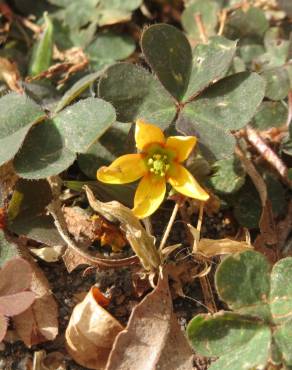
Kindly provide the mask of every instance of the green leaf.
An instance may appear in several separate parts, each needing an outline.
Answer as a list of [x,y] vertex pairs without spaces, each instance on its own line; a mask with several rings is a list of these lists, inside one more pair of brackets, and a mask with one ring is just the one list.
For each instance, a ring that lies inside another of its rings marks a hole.
[[212,162],[223,159],[227,159],[233,156],[235,145],[235,138],[220,125],[210,123],[207,125],[196,120],[195,112],[192,108],[192,104],[187,104],[185,109],[179,116],[177,120],[176,125],[177,130],[185,135],[196,136],[199,138],[199,147],[201,151],[204,156],[208,161]]
[[130,20],[131,16],[131,12],[138,8],[142,4],[142,0],[100,0],[98,10],[98,22],[99,26],[109,25]]
[[292,365],[292,320],[291,317],[289,321],[288,319],[281,327],[276,328],[274,335],[275,341],[282,355],[282,360],[283,360],[285,364]]
[[102,70],[89,74],[85,76],[79,80],[68,90],[66,92],[62,98],[58,103],[55,109],[55,113],[57,113],[62,110],[65,106],[69,104],[92,84],[98,79],[103,72],[103,70]]
[[54,119],[54,123],[59,133],[63,139],[65,146],[73,152],[85,153],[88,149],[98,138],[102,136],[109,127],[114,123],[116,118],[115,111],[111,104],[101,99],[90,98],[79,101],[75,104],[68,107],[57,115]]
[[225,33],[226,37],[233,39],[243,39],[247,37],[253,37],[256,39],[261,40],[269,26],[269,24],[266,18],[264,11],[258,8],[250,7],[248,11],[244,12],[241,9],[237,10],[229,17],[225,27]]
[[184,100],[187,100],[201,91],[209,85],[217,81],[225,76],[230,66],[236,50],[236,42],[228,40],[223,37],[215,36],[217,37],[210,38],[207,44],[200,44],[195,47],[193,51],[193,65],[188,88],[184,96]]
[[210,36],[214,35],[218,20],[217,17],[217,13],[219,12],[219,8],[218,4],[214,1],[208,0],[194,0],[190,2],[190,3],[182,13],[182,19],[181,19],[184,30],[188,33],[190,37],[198,41],[200,37],[200,32],[197,25],[195,21],[195,15],[199,13],[201,16],[206,32],[206,34]]
[[264,96],[265,86],[264,80],[260,76],[255,73],[242,72],[228,77],[222,80],[210,87],[194,101],[186,105],[186,110],[189,111],[193,118],[199,125],[208,127],[217,126],[221,126],[225,130],[233,130],[240,129],[249,122],[255,113]]
[[227,303],[230,308],[244,314],[252,314],[260,317],[263,319],[269,318],[269,309],[267,306],[267,297],[269,296],[270,282],[270,267],[266,259],[262,254],[252,251],[248,251],[243,253],[239,253],[227,257],[219,266],[215,275],[215,280],[216,288],[221,300]]
[[124,59],[131,55],[134,51],[136,46],[134,40],[130,36],[124,35],[119,35],[112,32],[107,32],[98,34],[96,38],[89,46],[86,50],[87,55],[89,56],[91,65],[99,67],[108,64],[110,64],[116,61]]
[[239,160],[236,157],[225,160],[221,160],[214,163],[213,167],[216,171],[210,178],[208,182],[215,191],[224,194],[228,194],[233,193],[239,190],[243,185],[245,181],[245,172]]
[[159,126],[164,129],[169,126],[175,116],[176,110],[173,100],[158,81],[154,78],[152,74],[140,67],[132,64],[124,63],[118,63],[109,67],[102,76],[99,82],[99,96],[113,104],[117,112],[117,120],[123,122],[134,122],[137,118],[141,118]]
[[234,206],[233,212],[236,219],[241,226],[251,229],[258,228],[259,224],[259,220],[261,215],[261,209],[262,211],[261,202],[258,193],[251,181],[247,180],[245,184],[234,196],[233,202]]
[[274,266],[272,270],[271,277],[271,290],[270,294],[271,308],[273,319],[276,324],[284,323],[292,319],[292,283],[291,279],[292,267],[292,257],[288,257],[277,262]]
[[286,121],[288,113],[287,108],[282,102],[263,101],[257,111],[257,112],[253,118],[251,125],[255,128],[259,130],[266,130],[275,127],[280,127],[284,125]]
[[53,29],[53,25],[47,13],[44,13],[44,17],[45,25],[44,30],[40,38],[36,43],[33,48],[32,56],[30,61],[29,74],[33,76],[37,75],[42,72],[46,70],[50,67],[52,61],[53,47],[54,43],[53,36],[54,31]]
[[45,114],[37,104],[26,96],[15,93],[11,93],[4,96],[0,99],[0,165],[13,158],[21,146],[26,135],[33,124],[45,118]]
[[276,68],[264,71],[261,75],[266,81],[266,89],[265,96],[271,99],[272,100],[281,100],[287,97],[290,87],[290,82],[289,75],[287,71],[284,67],[278,67],[280,68]]
[[39,179],[58,174],[68,168],[74,161],[76,157],[75,153],[65,147],[64,138],[62,138],[58,129],[53,121],[48,120],[32,128],[25,140],[22,147],[18,153],[14,160],[14,166],[16,171],[21,177],[29,179]]
[[[10,202],[8,211],[10,218],[8,225],[9,230],[20,236],[23,235],[30,239],[52,246],[59,245],[63,245],[64,243],[57,230],[54,225],[53,217],[47,215],[46,206],[52,201],[52,194],[48,182],[44,180],[36,181],[19,180],[14,190],[12,198]],[[17,208],[17,212],[11,218],[11,208]],[[15,199],[19,200],[17,205],[11,204]]]
[[[235,353],[229,352],[223,356],[209,367],[209,370],[233,370],[258,369],[263,368],[268,361],[270,353],[271,337],[271,333],[270,329],[266,326],[261,326],[255,331],[254,335],[246,345],[244,345],[233,352]],[[250,331],[250,327],[245,327],[246,331]],[[238,333],[238,335],[241,336],[242,332]]]
[[147,61],[163,85],[177,100],[181,100],[188,86],[192,65],[192,53],[190,45],[187,39],[183,33],[175,27],[167,24],[157,24],[151,26],[144,31],[141,38],[141,47]]
[[[251,317],[242,316],[231,312],[219,312],[213,316],[200,314],[190,321],[187,327],[187,335],[194,349],[203,356],[221,356],[221,359],[211,366],[214,369],[244,370],[242,362],[244,356],[244,362],[254,361],[254,364],[264,364],[267,360],[268,351],[271,335],[269,328]],[[257,348],[261,347],[261,351],[255,351],[254,343],[258,343]],[[244,368],[246,369],[252,369],[252,362],[250,366]]]
[[5,234],[2,229],[1,231],[0,229],[0,268],[9,260],[14,257],[19,256],[18,250],[16,245],[15,244],[10,242],[6,239]]
[[283,29],[279,27],[271,27],[266,31],[264,39],[264,43],[266,50],[270,57],[269,67],[274,67],[281,66],[287,61],[289,52],[289,47],[290,43],[289,40],[284,38],[283,33]]

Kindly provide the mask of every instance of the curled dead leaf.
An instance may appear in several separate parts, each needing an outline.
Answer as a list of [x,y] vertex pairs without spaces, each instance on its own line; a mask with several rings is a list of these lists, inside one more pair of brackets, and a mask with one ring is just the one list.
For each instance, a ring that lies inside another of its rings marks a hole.
[[138,218],[133,213],[129,208],[116,201],[104,203],[99,201],[95,198],[93,193],[88,186],[84,187],[90,205],[96,212],[100,214],[106,219],[111,222],[119,222],[121,230],[125,233],[127,239],[133,250],[139,258],[143,267],[147,270],[155,270],[160,266],[161,262],[160,257],[154,243],[154,238],[146,232]]
[[100,293],[97,287],[92,287],[82,302],[76,305],[72,313],[66,332],[66,346],[69,353],[75,361],[86,368],[95,369],[104,369],[115,338],[123,328],[121,324],[112,316],[99,304],[100,298]]
[[232,240],[227,238],[215,240],[213,239],[202,238],[198,243],[196,253],[202,254],[204,256],[208,258],[224,254],[232,254],[249,250],[253,249],[253,246],[244,241],[240,241]]

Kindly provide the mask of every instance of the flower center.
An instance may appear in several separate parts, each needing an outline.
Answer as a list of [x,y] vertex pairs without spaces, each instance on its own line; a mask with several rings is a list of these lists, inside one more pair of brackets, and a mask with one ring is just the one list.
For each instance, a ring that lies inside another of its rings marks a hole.
[[151,172],[156,175],[161,177],[165,176],[165,175],[168,170],[170,166],[168,157],[167,155],[159,154],[153,154],[149,159],[148,157],[147,164],[148,165],[150,172]]

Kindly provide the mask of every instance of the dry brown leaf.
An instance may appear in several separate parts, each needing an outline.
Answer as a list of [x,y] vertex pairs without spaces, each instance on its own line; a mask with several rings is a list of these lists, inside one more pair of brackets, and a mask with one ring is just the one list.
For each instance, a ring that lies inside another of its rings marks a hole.
[[90,206],[98,213],[111,222],[119,222],[121,229],[125,234],[127,239],[133,250],[139,258],[143,267],[147,270],[157,269],[161,263],[159,255],[154,243],[154,238],[146,232],[138,218],[133,213],[129,208],[116,201],[105,203],[96,200],[92,192],[89,187],[85,186],[84,189],[85,189]]
[[160,277],[156,288],[141,301],[133,310],[126,329],[119,333],[116,339],[105,370],[131,370],[135,369],[144,370],[168,370],[172,369],[181,370],[188,370],[192,369],[192,352],[186,339],[177,322],[173,312],[171,295],[169,289],[167,276]]
[[17,65],[6,58],[0,57],[0,80],[4,80],[10,89],[19,93],[23,93],[23,90],[20,84],[20,74],[18,70]]
[[86,368],[95,369],[104,369],[115,338],[123,328],[121,324],[103,308],[98,302],[99,298],[96,294],[97,288],[93,286],[82,302],[75,306],[70,319],[66,332],[66,346],[69,353],[75,361]]
[[45,350],[42,350],[34,352],[33,362],[33,366],[32,370],[66,370],[65,357],[61,352],[52,352],[48,354],[47,355]]
[[46,277],[30,255],[27,248],[18,244],[22,255],[30,264],[32,271],[32,280],[30,288],[35,294],[36,298],[32,306],[27,310],[19,315],[13,317],[13,320],[17,333],[21,339],[28,347],[46,341],[55,339],[58,333],[58,312],[57,305],[50,289],[50,287]]
[[118,228],[100,216],[96,215],[91,217],[85,210],[79,207],[63,207],[64,216],[67,224],[68,230],[74,237],[77,242],[86,242],[89,244],[97,240],[99,240],[102,246],[107,245],[111,246],[114,252],[119,252],[127,243],[126,239]]
[[55,225],[60,235],[67,245],[66,251],[62,257],[65,263],[66,267],[69,272],[73,271],[77,266],[84,264],[86,265],[97,266],[100,268],[112,268],[116,267],[129,266],[139,264],[138,257],[134,256],[128,258],[120,259],[110,259],[94,257],[82,250],[71,238],[69,234],[66,221],[63,213],[61,207],[60,195],[62,182],[59,177],[54,176],[47,179],[51,187],[52,193],[54,197],[52,201],[47,208],[49,212],[52,216],[54,220]]
[[238,241],[226,238],[217,240],[211,239],[203,238],[198,242],[196,254],[197,253],[201,254],[208,258],[224,254],[231,254],[253,249],[251,245],[243,241]]

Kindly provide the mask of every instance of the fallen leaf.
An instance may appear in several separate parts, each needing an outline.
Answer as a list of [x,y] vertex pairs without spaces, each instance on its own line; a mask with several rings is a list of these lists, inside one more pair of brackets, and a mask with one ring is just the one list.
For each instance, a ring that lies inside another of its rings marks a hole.
[[115,338],[119,332],[123,329],[122,325],[101,306],[98,302],[100,299],[100,293],[97,287],[92,287],[82,302],[76,305],[73,311],[65,334],[66,340],[66,345],[68,352],[77,363],[87,368],[94,369],[104,369]]
[[83,264],[87,265],[96,266],[100,268],[110,268],[135,265],[139,263],[138,257],[134,256],[122,259],[110,259],[94,257],[82,250],[71,238],[69,234],[65,218],[61,208],[60,191],[62,182],[59,177],[53,176],[48,179],[53,196],[53,200],[47,207],[47,209],[54,219],[54,223],[58,232],[67,246],[66,251],[62,257],[68,271],[71,272],[78,266]]
[[114,345],[105,370],[130,370],[139,368],[139,370],[167,370],[171,369],[182,370],[188,370],[192,369],[192,351],[181,329],[178,324],[173,312],[171,295],[169,289],[167,276],[161,276],[155,289],[142,300],[133,310],[127,326],[124,330],[119,333],[115,340]]
[[65,249],[65,246],[61,246],[57,245],[58,246],[47,246],[39,248],[30,248],[30,250],[34,255],[47,262],[55,262],[59,260],[63,254]]
[[45,350],[42,350],[34,352],[33,362],[33,366],[32,370],[66,370],[65,357],[61,352],[52,352],[47,354]]
[[0,271],[0,342],[2,341],[6,333],[8,322],[7,318],[19,314],[28,309],[35,300],[35,294],[29,290],[32,278],[32,272],[30,266],[27,261],[20,257],[16,257],[5,263]]
[[213,239],[202,238],[198,243],[196,253],[202,254],[204,256],[208,258],[224,254],[232,254],[249,250],[253,249],[253,246],[243,241],[238,241],[226,238],[217,240]]
[[129,208],[116,201],[104,203],[99,201],[95,198],[93,193],[88,186],[84,187],[90,205],[93,210],[102,215],[106,219],[111,222],[119,222],[121,230],[125,233],[127,239],[133,250],[139,258],[143,267],[147,270],[155,270],[161,265],[160,257],[156,248],[155,245],[153,236],[149,235],[143,227],[138,219]]
[[101,246],[107,245],[111,246],[114,252],[119,252],[127,243],[126,239],[118,228],[114,225],[110,223],[102,217],[98,215],[91,216],[83,209],[79,207],[63,207],[64,216],[66,221],[69,233],[74,236],[75,240],[78,242],[87,242],[90,244],[95,241],[99,239]]
[[20,93],[24,92],[20,84],[20,74],[16,64],[5,58],[1,57],[0,58],[0,80],[3,80],[7,84],[10,89],[19,93]]
[[47,279],[42,271],[34,261],[25,245],[18,244],[18,247],[22,255],[29,263],[32,270],[32,279],[30,289],[34,293],[36,298],[32,306],[24,312],[19,315],[13,317],[13,320],[17,333],[22,341],[29,347],[35,344],[55,339],[58,333],[58,311],[56,302],[53,296]]

